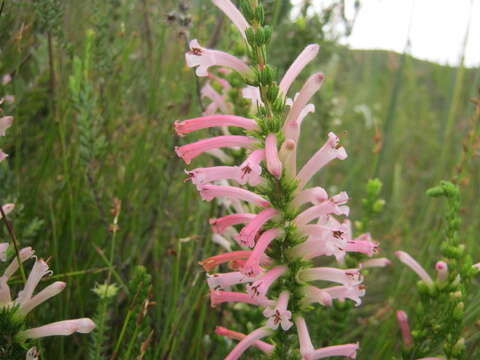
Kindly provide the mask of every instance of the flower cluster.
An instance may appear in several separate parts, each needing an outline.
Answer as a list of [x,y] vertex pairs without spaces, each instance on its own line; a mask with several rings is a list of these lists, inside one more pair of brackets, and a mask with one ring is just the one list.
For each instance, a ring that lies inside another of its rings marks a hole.
[[[70,335],[76,332],[83,333],[89,333],[96,327],[91,319],[85,318],[61,321],[34,328],[25,329],[25,320],[28,314],[37,307],[63,290],[67,284],[57,281],[47,286],[35,294],[36,288],[44,277],[50,275],[51,271],[46,261],[37,258],[31,247],[22,248],[17,252],[15,248],[7,243],[0,243],[0,262],[6,262],[9,258],[13,258],[0,277],[0,327],[1,331],[0,338],[0,358],[10,358],[25,357],[25,348],[30,340],[55,335]],[[34,263],[22,290],[17,294],[16,298],[12,298],[10,287],[8,282],[28,259],[34,259]],[[6,131],[12,124],[13,116],[1,116],[0,121],[0,136],[5,136]],[[9,214],[15,206],[12,202],[2,206],[0,219]],[[38,359],[38,352],[34,346],[26,353],[26,358],[30,360]],[[0,162],[8,156],[0,149]],[[3,76],[3,84],[9,83],[10,77]]]
[[[426,194],[436,197],[442,196],[447,199],[446,226],[445,237],[440,247],[443,258],[435,263],[436,275],[435,279],[411,256],[403,251],[397,251],[395,254],[399,260],[416,273],[420,279],[417,285],[420,300],[415,308],[414,325],[411,329],[407,313],[402,310],[397,311],[397,318],[403,341],[403,359],[412,359],[442,352],[447,359],[457,360],[464,359],[466,355],[465,339],[463,337],[463,324],[465,313],[465,304],[467,300],[472,278],[480,272],[480,264],[473,264],[473,260],[459,240],[458,231],[460,227],[461,220],[459,216],[460,204],[460,192],[458,187],[449,181],[442,181],[440,185],[428,190]],[[440,356],[424,359],[441,360]]]
[[[207,153],[222,161],[233,159],[231,154],[244,154],[245,158],[240,164],[193,169],[186,171],[188,180],[195,184],[203,200],[220,199],[229,213],[224,216],[209,220],[213,231],[217,236],[216,241],[228,249],[238,248],[203,260],[201,264],[207,272],[212,307],[224,303],[239,302],[261,307],[266,320],[265,324],[247,335],[219,327],[216,333],[240,341],[225,359],[237,359],[252,345],[267,354],[275,354],[276,346],[260,340],[269,337],[273,339],[278,331],[292,331],[294,324],[298,335],[299,351],[287,349],[292,353],[311,360],[335,356],[356,357],[357,343],[314,349],[303,314],[313,303],[329,307],[334,300],[343,301],[348,299],[359,305],[365,292],[360,268],[314,267],[313,260],[318,257],[332,257],[340,264],[344,264],[345,255],[350,252],[362,253],[371,256],[377,252],[378,244],[366,233],[354,238],[349,219],[348,195],[344,192],[331,196],[321,187],[306,187],[314,175],[334,159],[345,160],[347,154],[335,133],[329,133],[326,143],[297,171],[297,149],[302,122],[307,115],[315,110],[310,101],[325,80],[321,72],[310,76],[298,94],[291,99],[287,98],[291,85],[306,65],[313,61],[320,48],[315,44],[307,46],[290,67],[278,85],[273,79],[275,71],[267,64],[265,46],[271,37],[271,29],[264,24],[263,7],[257,2],[241,1],[241,12],[228,0],[211,0],[236,26],[245,40],[251,55],[250,63],[227,53],[202,47],[197,40],[192,40],[186,56],[187,65],[196,69],[196,75],[220,82],[226,90],[231,86],[221,75],[234,71],[241,76],[247,85],[243,92],[244,97],[251,100],[256,116],[246,117],[230,114],[231,108],[222,94],[213,92],[209,84],[202,93],[212,101],[202,117],[175,122],[175,131],[181,136],[204,129],[218,127],[223,129],[222,135],[204,139],[175,148],[176,154],[189,164],[198,156]],[[363,267],[388,265],[387,259],[372,259],[365,262]],[[215,269],[222,264],[229,264],[230,272],[216,273]],[[315,286],[315,281],[325,281],[336,285],[323,288]],[[244,285],[246,291],[235,291]]]

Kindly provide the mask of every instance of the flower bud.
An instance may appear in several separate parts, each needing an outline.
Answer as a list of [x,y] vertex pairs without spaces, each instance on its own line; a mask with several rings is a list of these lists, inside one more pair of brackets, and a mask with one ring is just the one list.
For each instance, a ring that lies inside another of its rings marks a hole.
[[453,311],[453,317],[455,320],[460,321],[463,319],[464,315],[464,304],[463,302],[459,302],[455,307]]
[[265,35],[263,29],[264,28],[258,28],[255,33],[255,45],[260,46],[264,45],[265,41]]
[[250,46],[255,46],[256,44],[255,34],[254,30],[250,27],[246,29],[245,34],[248,42]]
[[375,196],[379,194],[381,190],[383,184],[382,183],[378,178],[373,178],[375,179],[370,179],[367,184],[367,194],[370,196]]
[[460,338],[454,346],[452,350],[452,355],[457,356],[461,355],[465,350],[465,340],[464,338]]
[[240,7],[241,11],[248,22],[251,24],[255,17],[255,14],[252,8],[249,0],[242,0],[240,4]]
[[272,28],[268,25],[263,28],[265,37],[265,39],[264,43],[267,44],[270,42],[272,33]]
[[377,213],[382,211],[383,208],[386,203],[387,202],[383,199],[378,199],[373,205],[372,211],[377,212]]
[[264,9],[262,5],[258,5],[256,9],[255,10],[255,18],[259,24],[260,23],[263,27],[265,20],[265,13]]
[[277,99],[279,92],[279,87],[275,84],[271,86],[270,86],[267,91],[267,97],[269,101],[273,103]]

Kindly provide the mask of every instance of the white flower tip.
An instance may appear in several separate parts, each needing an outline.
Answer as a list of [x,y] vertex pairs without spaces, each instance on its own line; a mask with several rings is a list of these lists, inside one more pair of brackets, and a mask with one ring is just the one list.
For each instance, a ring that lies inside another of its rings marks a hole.
[[26,360],[38,360],[39,356],[39,352],[36,347],[33,347],[29,349],[26,355]]
[[76,332],[81,333],[89,333],[94,330],[96,326],[94,322],[89,318],[82,318],[77,320],[77,324]]
[[340,160],[345,160],[348,156],[346,150],[345,151],[344,147],[341,147],[337,149],[337,158]]
[[200,45],[197,39],[192,39],[189,43],[190,50],[191,49],[200,48]]
[[320,45],[316,44],[309,44],[305,49],[310,52],[311,56],[314,57],[317,55],[320,49]]
[[59,290],[59,291],[63,291],[63,288],[64,290],[67,284],[65,282],[57,281],[59,282],[55,282],[50,286],[53,286]]

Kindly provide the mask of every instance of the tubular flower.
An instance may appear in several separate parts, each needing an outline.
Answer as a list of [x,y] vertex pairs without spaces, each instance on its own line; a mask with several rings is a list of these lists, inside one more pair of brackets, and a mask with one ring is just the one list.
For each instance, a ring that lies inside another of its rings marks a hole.
[[[245,334],[227,329],[223,327],[217,326],[215,330],[215,333],[221,336],[240,341],[244,339],[246,336]],[[270,354],[271,353],[273,349],[273,345],[271,345],[262,341],[258,340],[252,344],[266,354]]]
[[408,321],[408,317],[405,311],[400,310],[396,312],[396,317],[402,336],[404,346],[408,348],[412,346],[413,344],[413,339],[410,331],[410,327]]
[[[70,335],[75,332],[84,333],[89,333],[96,327],[91,319],[85,318],[73,320],[67,320],[53,323],[35,328],[24,330],[23,324],[28,314],[37,307],[61,292],[66,287],[66,283],[58,281],[44,287],[41,291],[35,292],[41,280],[52,273],[46,261],[36,258],[35,253],[29,246],[20,250],[17,259],[16,255],[0,277],[0,310],[5,313],[9,311],[13,312],[11,318],[16,323],[10,328],[19,330],[17,332],[9,334],[1,334],[6,336],[10,336],[21,344],[25,343],[28,339],[35,339],[43,337],[59,335]],[[23,289],[15,299],[12,298],[10,288],[8,284],[9,279],[17,272],[20,266],[18,260],[22,263],[32,258],[35,260]],[[2,243],[0,246],[0,251],[6,252],[6,244]],[[32,354],[36,352],[32,349]]]
[[416,273],[421,279],[423,281],[428,285],[432,285],[433,281],[431,277],[430,276],[420,264],[407,253],[403,251],[396,251],[395,254],[400,261],[406,265]]
[[236,71],[243,75],[249,74],[250,70],[248,66],[241,60],[232,55],[221,51],[208,49],[201,47],[197,40],[195,39],[190,41],[190,50],[185,56],[188,67],[196,67],[196,75],[200,77],[204,77],[208,76],[208,69],[213,66],[217,66],[226,67]]
[[[329,132],[327,142],[297,171],[297,152],[302,120],[316,109],[310,102],[323,83],[324,75],[320,73],[311,76],[292,101],[288,97],[289,89],[299,74],[317,55],[320,46],[314,44],[308,45],[289,68],[278,86],[268,65],[258,61],[256,55],[263,54],[264,48],[248,52],[251,66],[239,59],[221,51],[202,48],[194,39],[186,56],[187,66],[196,67],[196,75],[217,79],[208,73],[209,67],[218,66],[237,72],[248,85],[241,94],[252,102],[250,108],[257,115],[244,117],[224,114],[213,114],[175,123],[175,131],[181,136],[207,128],[216,128],[228,135],[209,138],[175,148],[177,154],[188,164],[199,155],[206,152],[214,155],[222,164],[212,167],[187,170],[188,178],[196,185],[202,199],[208,201],[220,199],[225,214],[209,221],[218,243],[224,248],[234,250],[210,257],[200,262],[206,272],[212,306],[226,306],[230,303],[243,303],[261,307],[265,321],[248,335],[218,327],[217,334],[240,341],[224,359],[236,360],[250,347],[256,347],[269,355],[279,350],[279,331],[293,332],[296,327],[301,348],[287,350],[312,360],[336,356],[355,358],[358,347],[357,343],[313,349],[303,315],[313,303],[329,307],[335,300],[352,302],[358,306],[366,291],[359,268],[341,269],[333,266],[313,267],[308,260],[322,256],[341,263],[348,252],[359,252],[372,256],[379,246],[366,233],[353,238],[349,217],[348,196],[345,191],[330,197],[321,186],[306,187],[316,173],[335,159],[345,160],[347,154],[336,135]],[[265,18],[256,18],[264,12],[259,2],[242,2],[242,13],[228,0],[212,0],[240,30],[250,47],[254,48],[269,36],[269,29],[258,31]],[[362,267],[387,265],[387,260],[373,259],[377,261],[363,263]],[[331,282],[330,286],[322,288],[309,284],[317,280]],[[238,159],[240,154],[244,154],[244,159],[232,164],[231,159]],[[226,127],[236,128],[232,135],[225,131]],[[221,105],[226,109],[236,108],[229,105]],[[220,268],[230,269],[221,273]]]
[[315,349],[312,344],[311,340],[306,323],[304,318],[298,315],[295,319],[300,346],[300,352],[303,360],[313,360],[336,356],[341,356],[356,359],[356,353],[359,347],[358,343],[341,345],[332,346]]

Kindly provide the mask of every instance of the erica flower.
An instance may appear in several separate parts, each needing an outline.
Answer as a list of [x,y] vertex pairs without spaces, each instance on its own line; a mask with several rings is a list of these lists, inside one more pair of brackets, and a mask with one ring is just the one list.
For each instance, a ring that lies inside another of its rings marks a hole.
[[[18,271],[20,265],[16,256],[4,271],[2,276],[0,276],[0,310],[13,312],[11,319],[20,323],[24,322],[26,317],[29,313],[52,297],[62,292],[66,285],[66,283],[58,281],[47,286],[37,292],[36,290],[41,280],[52,273],[46,261],[36,258],[32,249],[29,247],[20,249],[18,257],[22,263],[32,258],[35,260],[23,289],[16,298],[12,298],[10,288],[8,284],[9,279]],[[58,335],[69,335],[75,332],[86,333],[91,332],[95,327],[93,321],[87,318],[61,321],[34,328],[19,331],[18,333],[7,334],[21,343],[25,342],[28,339],[35,339],[43,337]],[[5,244],[0,244],[0,252],[5,253],[6,248]],[[12,329],[17,328],[13,325]]]
[[309,63],[316,57],[320,49],[319,45],[315,44],[311,44],[306,47],[299,55],[297,58],[291,65],[283,77],[279,85],[280,91],[285,95],[287,94],[290,87],[293,82],[296,78],[301,72],[304,68]]
[[285,331],[289,330],[293,326],[293,322],[291,320],[292,315],[290,311],[287,310],[289,298],[290,295],[288,291],[283,291],[279,296],[277,302],[274,307],[268,307],[263,311],[263,315],[268,318],[267,326],[275,330],[280,326]]
[[204,77],[208,76],[208,69],[213,66],[217,66],[226,67],[236,71],[244,75],[248,74],[250,71],[249,67],[241,60],[232,55],[221,51],[208,49],[201,47],[197,40],[195,39],[189,42],[190,50],[185,56],[187,65],[190,67],[197,67],[196,72],[197,76]]
[[295,323],[297,330],[300,346],[300,352],[304,360],[313,360],[326,358],[336,356],[341,356],[350,358],[355,359],[358,348],[358,343],[332,346],[316,349],[313,347],[308,330],[304,317],[299,316],[295,318]]
[[[269,39],[269,29],[264,27],[263,7],[257,2],[242,2],[244,15],[228,0],[212,0],[236,26],[249,45],[250,65],[226,52],[202,48],[194,39],[186,56],[187,66],[196,67],[197,76],[209,76],[209,68],[216,66],[227,68],[242,77],[249,86],[242,89],[243,98],[249,99],[256,116],[210,115],[175,123],[175,130],[181,136],[197,130],[216,127],[227,135],[208,138],[176,148],[177,154],[188,164],[201,154],[222,151],[214,156],[222,162],[245,155],[240,161],[207,168],[202,167],[187,171],[188,177],[197,187],[203,200],[220,199],[224,215],[209,221],[219,244],[234,250],[210,257],[200,262],[206,271],[212,306],[231,303],[243,303],[260,307],[266,320],[248,335],[217,327],[218,334],[240,341],[224,359],[237,360],[251,345],[269,354],[275,350],[267,338],[276,336],[274,330],[292,332],[295,325],[299,337],[302,359],[319,359],[335,356],[355,358],[358,344],[349,344],[313,349],[302,314],[313,304],[329,306],[335,301],[350,301],[359,306],[366,290],[359,268],[341,269],[334,266],[313,267],[308,260],[322,256],[341,263],[348,252],[357,252],[372,256],[379,246],[368,233],[353,237],[349,219],[348,195],[345,191],[330,197],[322,187],[306,188],[314,175],[335,159],[345,160],[347,154],[336,135],[329,132],[327,142],[297,171],[297,153],[302,121],[316,109],[310,102],[325,80],[322,72],[310,76],[293,100],[288,98],[289,89],[303,68],[315,58],[320,48],[315,44],[308,45],[290,67],[278,85],[273,80],[273,72],[263,56],[265,49],[261,44]],[[221,104],[219,94],[212,93],[210,97],[220,111],[233,108],[227,104]],[[375,263],[364,263],[363,267],[384,265],[386,261],[379,260]],[[313,282],[320,281],[330,282],[331,286],[317,287]],[[229,268],[224,272],[219,271],[220,267]],[[234,238],[236,242],[229,242],[228,238]]]
[[405,264],[410,268],[428,285],[432,285],[433,281],[429,274],[428,274],[422,266],[407,253],[403,251],[396,251],[395,254],[399,260]]
[[[227,337],[228,338],[238,340],[243,340],[246,336],[246,335],[238,332],[227,329],[223,327],[217,326],[215,330],[216,334]],[[257,347],[259,349],[263,352],[267,354],[271,353],[273,349],[273,345],[271,345],[265,342],[258,340],[254,342],[253,341],[253,346]]]
[[408,317],[406,313],[406,312],[400,310],[395,313],[397,314],[396,315],[397,321],[401,331],[403,342],[405,347],[410,347],[413,345],[413,341],[412,336],[410,331],[410,327],[408,321]]
[[0,117],[0,136],[5,136],[6,134],[6,130],[11,127],[11,126],[13,122],[13,117],[11,116],[2,116],[4,117]]

